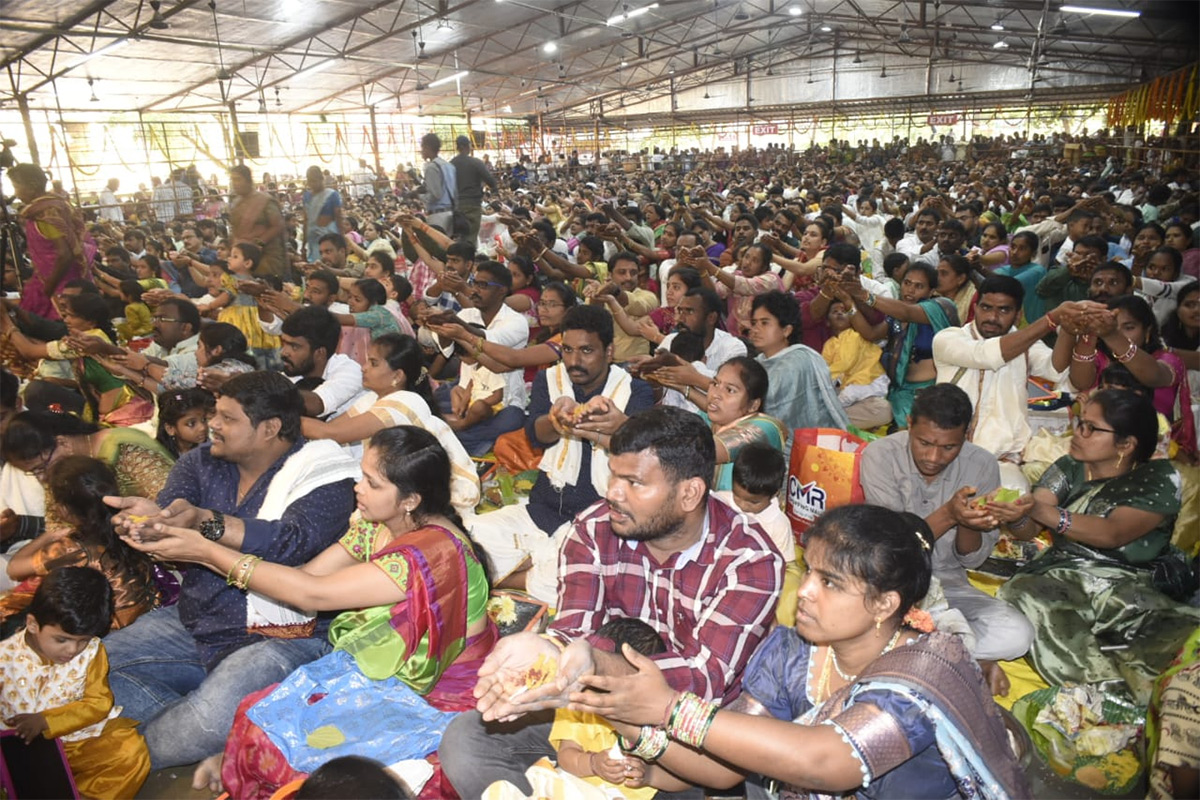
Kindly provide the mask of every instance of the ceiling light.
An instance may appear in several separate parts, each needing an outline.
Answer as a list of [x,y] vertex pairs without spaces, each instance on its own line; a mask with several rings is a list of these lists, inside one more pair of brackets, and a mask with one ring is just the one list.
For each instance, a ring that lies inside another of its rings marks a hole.
[[460,80],[469,75],[469,71],[463,70],[452,75],[433,81],[428,84],[428,88],[433,88],[451,82]]
[[258,113],[263,114],[267,113],[268,110],[264,95],[260,93],[258,104]]
[[801,7],[797,6],[791,6],[788,10],[788,14],[794,17],[802,15],[803,11]]
[[732,18],[737,21],[743,21],[747,20],[751,17],[744,9],[740,4]]
[[1087,15],[1091,14],[1120,17],[1125,18],[1136,18],[1140,17],[1141,12],[1132,10],[1099,8],[1070,5],[1064,5],[1060,7],[1060,11],[1064,13],[1071,13]]
[[109,55],[115,51],[130,44],[131,39],[121,39],[113,42],[84,56],[78,61],[72,65],[69,69],[73,69],[101,56]]
[[95,92],[93,79],[89,77],[87,82],[91,91],[90,102],[98,102],[98,98]]
[[[502,110],[506,113],[513,113],[513,109],[512,109],[511,105],[505,105]],[[498,3],[502,0],[497,0]]]
[[999,32],[1005,30],[1005,27],[1002,22],[1000,18],[997,19],[990,27],[991,30]]
[[952,70],[948,80],[952,83],[958,80]]
[[615,26],[643,15],[647,13],[651,10],[659,7],[659,3],[654,3],[646,6],[631,10],[626,9],[623,13],[612,16],[606,20],[606,26]]
[[301,70],[291,77],[295,79],[303,76],[306,77],[328,69],[338,63],[339,58],[333,57]]
[[557,44],[554,42],[546,42],[542,47],[543,52],[549,54],[557,52],[558,48]]
[[827,24],[824,24],[820,26],[820,30],[824,32],[830,32],[833,30],[832,27]]
[[879,77],[882,79],[886,79],[888,77],[886,68],[886,64],[881,68],[881,72]]
[[624,68],[628,67],[629,63],[628,61],[622,61],[620,64],[621,67]]
[[852,63],[859,64],[863,63],[860,53],[857,51]]
[[1001,50],[1002,49],[1008,49],[1009,45],[1003,38],[993,44],[993,49]]
[[912,41],[911,37],[906,26],[902,26],[900,34],[898,40],[901,43],[908,43]]

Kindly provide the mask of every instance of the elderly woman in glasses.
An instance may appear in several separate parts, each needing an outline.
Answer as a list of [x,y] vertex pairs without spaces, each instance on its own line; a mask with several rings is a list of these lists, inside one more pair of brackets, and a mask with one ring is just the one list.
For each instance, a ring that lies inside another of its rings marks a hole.
[[1011,503],[989,502],[988,509],[1017,535],[1029,539],[1044,529],[1052,534],[1053,546],[1017,573],[997,594],[1024,613],[1037,631],[1030,655],[1037,670],[1050,684],[1124,682],[1133,698],[1145,705],[1153,683],[1200,621],[1200,610],[1176,602],[1191,592],[1194,572],[1170,540],[1181,497],[1180,476],[1168,460],[1152,459],[1158,440],[1157,416],[1150,401],[1138,393],[1107,388],[1093,394],[1081,413],[1067,454],[1052,464],[1032,492]]

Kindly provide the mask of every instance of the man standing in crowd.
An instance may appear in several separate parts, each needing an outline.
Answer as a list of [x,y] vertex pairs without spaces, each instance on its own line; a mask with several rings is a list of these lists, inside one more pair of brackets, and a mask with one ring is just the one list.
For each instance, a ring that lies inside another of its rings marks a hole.
[[[202,535],[231,549],[290,566],[302,565],[339,539],[354,508],[353,487],[359,467],[337,444],[327,440],[309,442],[299,433],[303,402],[295,386],[278,373],[252,372],[231,379],[223,386],[210,427],[211,441],[188,452],[173,469],[156,501],[144,498],[114,498],[109,501],[123,512],[115,519],[149,541],[154,535],[149,525],[135,522],[136,517],[199,530]],[[246,695],[278,681],[327,650],[327,621],[228,586],[224,577],[204,569],[188,569],[177,605],[155,609],[105,638],[110,668],[108,679],[116,702],[130,718],[140,720],[154,770],[203,761],[193,780],[197,789],[219,784],[219,760],[239,702]]]
[[119,223],[124,223],[124,212],[115,193],[119,185],[119,179],[112,178],[107,181],[105,188],[100,192],[98,213],[101,220]]
[[919,391],[913,404],[907,429],[870,443],[862,453],[861,482],[867,502],[900,511],[908,511],[925,519],[934,534],[933,571],[941,583],[948,603],[964,615],[975,637],[974,656],[985,661],[1017,659],[1026,653],[1033,639],[1033,628],[1023,615],[1006,603],[991,597],[969,585],[965,570],[976,568],[988,557],[999,538],[996,521],[976,502],[1001,486],[997,458],[983,448],[966,441],[973,408],[964,390],[950,384],[938,384]]
[[249,242],[258,245],[263,252],[255,268],[254,274],[258,276],[274,276],[282,279],[290,275],[285,238],[285,225],[279,205],[275,198],[263,191],[256,190],[250,169],[243,165],[236,165],[230,171],[230,188],[233,195],[229,209],[230,236],[233,243]]
[[610,477],[605,498],[578,516],[562,545],[556,616],[545,637],[526,632],[502,639],[485,662],[476,690],[479,708],[452,719],[438,751],[446,775],[462,797],[478,798],[491,782],[507,779],[526,795],[532,791],[523,771],[541,757],[555,757],[549,738],[554,711],[525,711],[567,704],[552,685],[515,697],[510,694],[514,681],[539,659],[553,659],[569,691],[582,668],[591,667],[600,675],[630,674],[633,670],[623,656],[594,634],[606,621],[620,616],[642,619],[662,637],[668,650],[652,658],[673,688],[727,703],[738,695],[745,665],[771,625],[783,578],[784,560],[766,533],[709,492],[715,468],[715,444],[710,430],[698,415],[675,408],[655,408],[630,417],[608,441]]
[[493,191],[497,191],[497,181],[485,163],[472,156],[472,141],[467,135],[459,135],[456,139],[457,155],[451,159],[450,164],[454,167],[457,184],[457,207],[467,220],[468,228],[466,240],[473,243],[477,240],[481,223],[483,195],[483,188],[485,184]]
[[423,185],[420,191],[427,222],[439,228],[448,235],[453,236],[453,213],[458,192],[455,167],[440,157],[441,140],[435,133],[428,133],[421,138],[421,152],[426,161],[423,174]]

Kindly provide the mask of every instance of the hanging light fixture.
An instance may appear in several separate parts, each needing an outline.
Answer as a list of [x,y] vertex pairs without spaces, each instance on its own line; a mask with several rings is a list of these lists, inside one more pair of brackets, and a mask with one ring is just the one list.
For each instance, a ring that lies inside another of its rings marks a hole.
[[268,109],[265,99],[265,95],[260,91],[260,94],[258,102],[258,113],[263,114],[267,113]]
[[860,52],[857,51],[852,63],[859,64],[863,63]]
[[953,71],[951,71],[951,73],[948,79],[950,83],[955,83],[958,79],[955,75]]
[[91,93],[90,102],[100,102],[95,92],[94,83],[94,79],[90,77],[87,80]]
[[280,87],[275,85],[274,89],[275,99],[275,104],[277,108],[281,108],[282,106],[280,91]]
[[886,64],[881,68],[881,72],[879,77],[882,79],[886,79],[888,77],[886,68]]

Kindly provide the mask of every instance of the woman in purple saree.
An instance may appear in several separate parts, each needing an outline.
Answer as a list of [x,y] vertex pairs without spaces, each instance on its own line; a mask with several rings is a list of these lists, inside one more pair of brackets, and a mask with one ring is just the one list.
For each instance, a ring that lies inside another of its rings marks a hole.
[[990,798],[1029,797],[1030,789],[1009,744],[1006,728],[976,664],[957,637],[944,633],[921,634],[905,625],[906,614],[927,592],[931,571],[929,530],[918,518],[873,506],[845,506],[826,513],[807,533],[806,559],[809,569],[801,585],[795,629],[777,627],[752,657],[743,676],[743,694],[725,710],[669,687],[651,661],[627,650],[625,656],[637,671],[628,677],[582,677],[586,690],[573,693],[571,708],[600,714],[614,724],[632,755],[656,761],[646,774],[651,786],[676,791],[687,785],[730,786],[747,777],[748,797],[802,798],[849,795],[857,797]]

